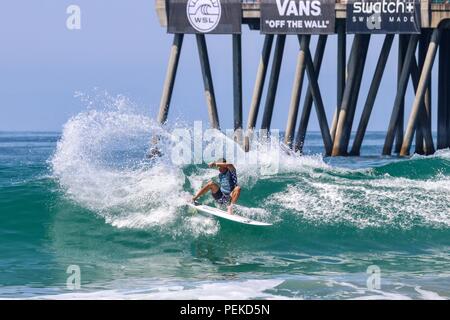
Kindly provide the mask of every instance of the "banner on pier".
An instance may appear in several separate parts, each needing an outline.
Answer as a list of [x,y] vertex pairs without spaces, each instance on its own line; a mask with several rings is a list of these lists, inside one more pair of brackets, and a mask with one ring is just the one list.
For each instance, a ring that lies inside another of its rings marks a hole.
[[348,33],[370,33],[374,34],[401,33],[407,34],[420,33],[421,20],[420,19],[420,0],[350,0],[347,4],[347,14],[346,25]]
[[335,0],[262,0],[260,8],[261,18],[260,24],[261,26],[261,33],[268,34],[332,34],[335,30]]
[[167,0],[168,22],[168,33],[203,34],[207,33],[216,34],[236,34],[241,33],[242,15],[241,0]]

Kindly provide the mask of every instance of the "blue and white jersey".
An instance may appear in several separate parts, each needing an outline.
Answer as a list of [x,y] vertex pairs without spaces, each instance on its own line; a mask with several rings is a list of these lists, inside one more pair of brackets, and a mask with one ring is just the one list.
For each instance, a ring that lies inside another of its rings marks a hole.
[[237,184],[237,175],[235,170],[231,171],[232,170],[228,170],[224,173],[219,173],[219,178],[220,188],[221,192],[228,195],[229,194],[233,191]]

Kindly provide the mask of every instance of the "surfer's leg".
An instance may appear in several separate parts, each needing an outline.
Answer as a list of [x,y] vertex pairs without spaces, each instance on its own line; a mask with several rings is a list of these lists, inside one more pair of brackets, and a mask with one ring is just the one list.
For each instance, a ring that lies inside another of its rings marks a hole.
[[241,189],[240,186],[236,186],[233,190],[231,194],[231,204],[235,204],[238,200],[240,196]]
[[193,198],[193,201],[195,201],[199,198],[205,194],[209,191],[211,191],[213,194],[218,192],[220,189],[218,185],[212,181],[209,181]]
[[229,214],[233,214],[233,206],[238,200],[240,196],[241,189],[240,186],[236,186],[233,190],[231,194],[231,202],[229,206],[228,207],[228,212]]

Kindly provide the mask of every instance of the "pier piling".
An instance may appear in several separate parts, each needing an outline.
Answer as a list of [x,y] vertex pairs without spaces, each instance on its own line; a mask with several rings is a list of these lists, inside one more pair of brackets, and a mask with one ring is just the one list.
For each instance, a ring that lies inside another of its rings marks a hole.
[[[416,126],[418,114],[421,106],[424,101],[425,94],[428,88],[431,76],[431,72],[438,48],[441,35],[441,29],[436,27],[433,31],[421,74],[416,94],[410,115],[407,127],[405,133],[404,139],[401,150],[400,155],[404,156],[409,154],[413,135],[415,126]],[[424,138],[428,141],[432,141],[431,130],[423,130]]]
[[266,35],[264,41],[263,47],[261,55],[254,87],[253,94],[249,111],[247,127],[247,133],[245,139],[244,147],[245,151],[249,152],[249,145],[252,134],[255,127],[260,107],[262,95],[266,77],[270,56],[273,44],[274,36],[272,35]]
[[318,74],[315,70],[311,54],[309,48],[309,42],[302,38],[301,45],[302,50],[305,52],[305,56],[306,70],[308,75],[311,93],[314,101],[315,109],[317,114],[321,133],[324,145],[326,155],[331,155],[332,143],[330,131],[327,120],[324,106],[320,90],[318,83]]
[[232,34],[233,70],[233,97],[234,119],[234,140],[241,146],[243,142],[243,134],[242,130],[243,126],[243,108],[242,75],[242,41],[241,34]]
[[[435,152],[431,131],[431,84],[432,82],[430,78],[424,98],[424,100],[419,110],[419,114],[418,119],[416,126],[416,144],[415,153],[424,155],[423,154],[427,155],[431,154]],[[423,69],[428,46],[430,41],[430,33],[428,29],[424,29],[420,37],[419,46],[419,66],[420,70],[424,70]],[[429,132],[425,134],[423,132],[427,129]]]
[[[415,128],[415,152],[421,155],[425,154],[424,137],[422,132],[424,128],[425,124],[424,118],[425,116],[424,110],[425,106],[428,102],[428,99],[429,85],[425,94],[424,101],[421,105],[419,109],[419,114],[417,122]],[[426,33],[424,30],[423,33],[420,35],[418,49],[418,66],[421,73],[423,69],[425,57],[428,45],[427,40]],[[419,74],[419,80],[420,78],[420,73]],[[417,91],[414,93],[417,94]]]
[[401,113],[402,105],[403,104],[408,82],[411,72],[411,66],[415,53],[419,37],[419,36],[415,34],[410,36],[405,56],[401,74],[400,79],[398,82],[398,86],[393,108],[387,132],[383,149],[382,154],[385,155],[391,155],[394,140],[397,128],[398,120]]
[[360,155],[360,151],[364,137],[377,95],[381,82],[387,62],[391,49],[394,38],[394,35],[386,35],[383,44],[373,77],[369,90],[366,102],[363,110],[358,128],[356,134],[352,149],[350,155],[356,156]]
[[[305,64],[305,54],[304,50],[300,47],[297,60],[297,65],[293,85],[291,99],[288,116],[285,134],[285,144],[291,148],[294,136],[295,127],[298,115],[299,104],[301,95],[306,67]],[[310,38],[309,34],[302,37]],[[299,36],[299,41],[301,41],[301,36]]]
[[370,35],[359,35],[355,35],[352,51],[349,61],[348,72],[348,77],[338,118],[336,133],[333,146],[332,155],[335,156],[343,156],[347,155],[352,123],[354,118],[355,110],[359,93],[362,77],[370,39]]
[[164,124],[167,120],[171,100],[178,66],[184,35],[185,34],[175,34],[170,54],[167,72],[162,94],[159,111],[158,120],[159,124]]
[[278,86],[279,78],[285,45],[286,35],[278,35],[276,41],[275,50],[272,64],[272,68],[269,83],[267,95],[263,117],[261,127],[261,129],[269,131],[270,129],[277,90]]
[[213,84],[209,59],[205,37],[205,35],[201,34],[197,34],[196,37],[199,54],[200,62],[204,84],[206,101],[207,103],[209,119],[211,128],[220,129],[219,119],[217,109],[215,94]]
[[352,47],[348,63],[347,70],[347,78],[341,105],[338,109],[340,109],[336,116],[336,128],[334,136],[333,145],[332,155],[335,156],[342,155],[345,153],[340,151],[340,145],[342,137],[342,132],[344,124],[348,106],[350,103],[352,92],[354,85],[356,74],[356,67],[357,61],[360,51],[360,45],[362,37],[361,35],[355,35],[353,39]]
[[[308,88],[305,98],[301,115],[297,133],[295,140],[294,150],[302,152],[306,134],[311,112],[313,102],[313,98],[310,84]],[[314,60],[314,68],[318,77],[321,69],[323,58],[328,36],[326,35],[320,35],[317,43]]]
[[337,35],[338,39],[337,40],[338,44],[337,49],[337,100],[336,109],[333,116],[331,128],[331,136],[334,141],[335,137],[336,130],[338,117],[344,93],[346,81],[346,40],[345,27],[343,23],[337,25]]
[[[430,76],[426,92],[425,93],[424,102],[422,106],[422,113],[423,115],[421,120],[422,124],[422,131],[426,131],[426,134],[422,133],[424,147],[423,154],[427,155],[431,155],[435,153],[435,149],[434,144],[432,133],[432,80]],[[425,50],[422,52],[426,53],[426,48],[430,42],[430,36],[431,34],[428,29]]]
[[438,87],[438,114],[437,137],[437,149],[442,149],[450,147],[449,127],[450,125],[450,102],[449,98],[450,82],[450,32],[449,30],[443,30],[442,38],[439,50],[439,64]]
[[[399,106],[399,112],[396,126],[395,141],[394,152],[399,155],[403,139],[404,130],[405,104],[404,98],[403,96]],[[397,89],[398,91],[401,75],[401,74],[404,63],[406,52],[408,45],[409,39],[409,35],[400,34],[398,37],[398,51],[397,74]]]
[[361,49],[360,59],[359,59],[357,67],[357,74],[355,83],[355,87],[351,100],[351,106],[347,115],[346,123],[344,127],[344,143],[343,147],[345,151],[345,155],[347,155],[354,119],[361,87],[364,70],[365,68],[368,51],[369,49],[370,35],[363,35],[363,45]]

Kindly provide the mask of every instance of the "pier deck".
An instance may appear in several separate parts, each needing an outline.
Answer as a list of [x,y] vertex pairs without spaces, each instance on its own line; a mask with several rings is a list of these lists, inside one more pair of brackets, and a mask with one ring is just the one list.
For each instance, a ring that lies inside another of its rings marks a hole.
[[[436,28],[443,20],[450,19],[450,1],[444,0],[436,0],[434,1],[421,1],[421,24],[422,28]],[[242,12],[243,24],[249,25],[253,29],[259,29],[260,9],[260,1],[256,0],[243,0],[241,5],[242,7]],[[161,27],[167,27],[167,19],[166,0],[155,0],[155,7]],[[337,19],[346,19],[347,15],[346,8],[347,1],[336,1],[335,9]]]

